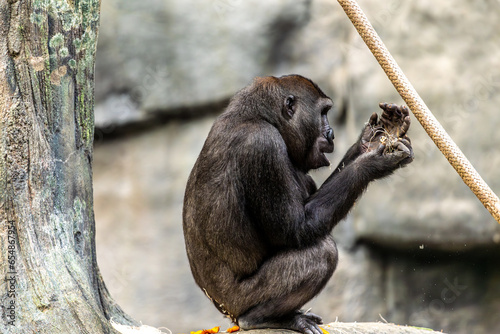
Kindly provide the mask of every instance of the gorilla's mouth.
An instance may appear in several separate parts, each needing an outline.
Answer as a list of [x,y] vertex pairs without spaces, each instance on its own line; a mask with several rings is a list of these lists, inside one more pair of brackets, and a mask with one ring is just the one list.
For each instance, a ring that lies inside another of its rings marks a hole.
[[334,150],[334,145],[333,140],[329,141],[325,138],[321,138],[318,149],[319,149],[321,163],[319,164],[322,166],[329,166],[330,162],[328,158],[327,158],[325,154],[328,153],[332,153]]
[[334,150],[334,141],[333,143],[334,136],[333,131],[328,125],[322,129],[313,146],[309,151],[306,161],[307,170],[320,168],[321,167],[329,166],[330,162],[326,156],[326,153],[332,153]]
[[320,142],[319,149],[322,154],[327,153],[332,153],[334,149],[334,141],[333,143],[334,136],[333,129],[329,127],[323,134],[324,138],[320,138],[322,139]]

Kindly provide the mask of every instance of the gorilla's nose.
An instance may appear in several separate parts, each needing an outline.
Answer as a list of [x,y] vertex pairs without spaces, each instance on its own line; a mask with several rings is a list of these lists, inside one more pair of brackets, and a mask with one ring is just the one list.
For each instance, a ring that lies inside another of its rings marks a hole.
[[326,139],[327,139],[330,144],[333,144],[333,140],[335,137],[334,138],[334,133],[332,128],[330,128],[330,130],[329,128],[325,134]]

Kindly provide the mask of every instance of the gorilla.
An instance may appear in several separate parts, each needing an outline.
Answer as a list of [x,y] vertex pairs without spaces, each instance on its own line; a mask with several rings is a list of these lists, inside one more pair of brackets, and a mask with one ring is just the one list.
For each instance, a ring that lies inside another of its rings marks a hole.
[[335,225],[344,218],[371,181],[385,177],[414,160],[410,141],[406,134],[410,124],[408,108],[389,104],[381,104],[382,116],[373,113],[361,134],[326,181],[318,188],[307,172],[330,164],[325,154],[334,151],[334,134],[326,116],[334,103],[313,81],[298,75],[257,78],[233,97],[224,113],[216,119],[190,175],[186,188],[183,210],[183,228],[188,258],[195,281],[217,308],[243,329],[274,328],[290,329],[307,334],[323,334],[317,325],[322,323],[321,317],[299,309],[323,289],[336,267],[338,258],[336,245],[330,234]]

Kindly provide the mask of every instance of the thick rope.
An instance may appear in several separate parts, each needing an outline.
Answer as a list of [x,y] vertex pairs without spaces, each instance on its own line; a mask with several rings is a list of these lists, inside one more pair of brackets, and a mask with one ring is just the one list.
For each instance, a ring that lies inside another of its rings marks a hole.
[[427,133],[460,176],[464,182],[473,192],[495,219],[500,224],[500,200],[481,177],[468,160],[463,153],[447,133],[428,108],[399,67],[357,3],[355,0],[338,0],[338,1],[364,41],[377,60],[396,89]]

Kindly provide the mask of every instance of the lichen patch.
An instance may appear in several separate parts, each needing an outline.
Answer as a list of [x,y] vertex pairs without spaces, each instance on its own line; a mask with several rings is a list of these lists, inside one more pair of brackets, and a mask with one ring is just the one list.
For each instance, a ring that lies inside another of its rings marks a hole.
[[45,67],[45,57],[41,56],[39,57],[31,57],[30,59],[30,63],[33,67],[35,71],[42,71]]
[[50,78],[51,84],[56,85],[60,85],[61,78],[67,73],[67,68],[64,64],[63,66],[61,66],[50,74]]

